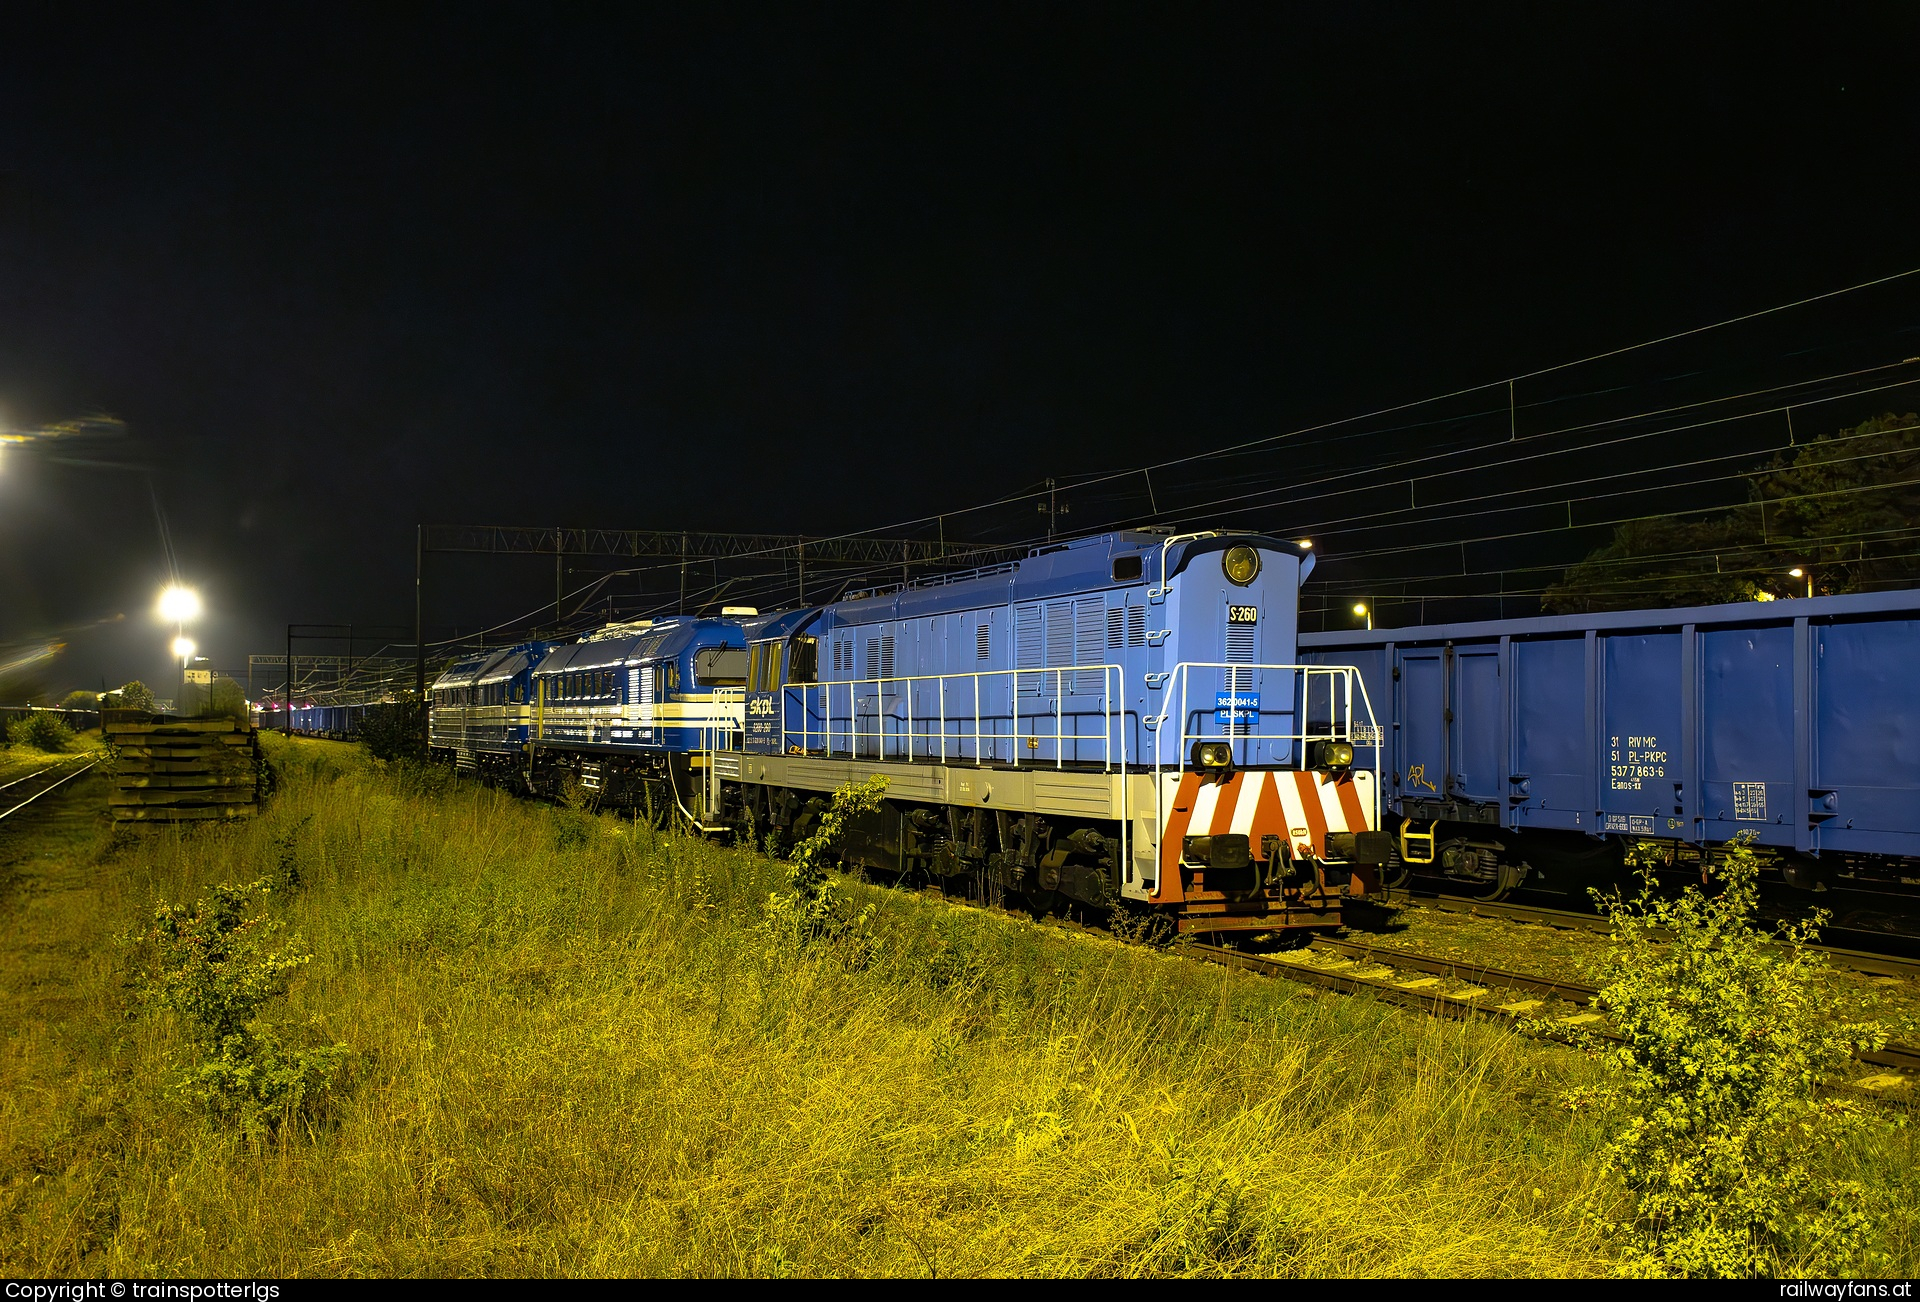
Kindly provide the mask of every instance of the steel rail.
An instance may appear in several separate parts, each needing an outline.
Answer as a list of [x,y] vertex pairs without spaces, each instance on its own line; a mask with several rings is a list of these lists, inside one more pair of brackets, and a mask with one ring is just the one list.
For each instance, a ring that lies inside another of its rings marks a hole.
[[1853,1055],[1858,1061],[1894,1068],[1916,1076],[1920,1076],[1920,1047],[1890,1042],[1879,1050],[1857,1051]]
[[0,784],[0,791],[6,790],[21,783],[51,772],[59,768],[60,764],[56,762],[22,776]]
[[1431,957],[1382,946],[1375,946],[1339,938],[1314,936],[1309,940],[1309,947],[1342,953],[1390,966],[1402,967],[1437,975],[1454,975],[1466,980],[1532,993],[1548,995],[1581,1005],[1590,1004],[1598,991],[1591,986],[1504,970],[1473,962]]
[[[1498,917],[1519,921],[1540,923],[1565,929],[1610,934],[1613,926],[1604,918],[1596,915],[1536,906],[1483,901],[1449,895],[1409,896],[1403,901],[1410,906],[1463,915]],[[1920,980],[1920,960],[1831,946],[1813,944],[1806,948],[1826,955],[1838,967],[1864,974],[1890,976]]]
[[[1478,995],[1467,997],[1411,989],[1378,972],[1362,975],[1337,969],[1324,969],[1210,945],[1192,944],[1186,949],[1200,960],[1347,993],[1367,992],[1385,1001],[1437,1015],[1461,1019],[1477,1015],[1501,1018],[1518,1023],[1539,1004],[1499,1004]],[[1497,988],[1548,995],[1586,1008],[1599,994],[1595,987],[1327,937],[1312,937],[1308,948],[1346,954],[1375,965],[1451,976]],[[1533,1019],[1529,1029],[1549,1039],[1567,1042],[1593,1037],[1620,1043],[1623,1037],[1592,1013],[1554,1019]],[[1854,1050],[1850,1056],[1860,1063],[1891,1068],[1920,1080],[1920,1047],[1891,1041],[1878,1050]],[[1862,1090],[1877,1101],[1912,1107],[1913,1100],[1895,1100]]]
[[[1347,993],[1368,993],[1384,1001],[1434,1015],[1463,1020],[1475,1017],[1490,1017],[1516,1023],[1540,1004],[1536,1001],[1516,1001],[1502,1005],[1483,998],[1487,991],[1468,997],[1407,987],[1380,976],[1318,968],[1261,955],[1252,955],[1215,945],[1191,944],[1184,951],[1206,962]],[[1592,1036],[1617,1041],[1622,1037],[1600,1023],[1597,1015],[1584,1013],[1556,1019],[1533,1019],[1530,1028],[1551,1039],[1566,1041]]]
[[[54,782],[45,788],[1,813],[0,820],[7,818],[46,795],[94,768],[100,761],[94,760]],[[47,770],[40,770],[43,775]]]

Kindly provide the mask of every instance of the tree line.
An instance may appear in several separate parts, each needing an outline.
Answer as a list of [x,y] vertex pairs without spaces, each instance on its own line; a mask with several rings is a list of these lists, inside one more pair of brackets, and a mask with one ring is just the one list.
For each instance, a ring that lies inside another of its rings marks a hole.
[[1547,611],[1565,613],[1685,606],[1871,591],[1914,586],[1920,573],[1920,416],[1887,413],[1779,454],[1747,476],[1747,501],[1725,510],[1649,517],[1617,525],[1610,541],[1573,566],[1542,597]]

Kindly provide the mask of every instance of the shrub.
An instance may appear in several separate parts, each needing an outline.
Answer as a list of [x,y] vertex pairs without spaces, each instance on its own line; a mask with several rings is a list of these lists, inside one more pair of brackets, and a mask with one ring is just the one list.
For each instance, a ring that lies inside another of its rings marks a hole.
[[184,1018],[200,1061],[181,1070],[174,1086],[213,1116],[252,1138],[272,1133],[289,1117],[314,1118],[349,1050],[344,1044],[290,1047],[277,1029],[261,1020],[262,1008],[286,994],[292,977],[312,956],[297,934],[275,949],[272,939],[285,925],[252,909],[273,890],[265,878],[243,886],[221,885],[190,907],[159,902],[150,926],[136,938],[151,947],[154,963],[148,992],[154,1003]]
[[139,680],[133,680],[123,686],[116,692],[108,694],[113,698],[112,708],[138,709],[150,713],[156,711],[156,701],[151,689]]
[[876,774],[861,783],[843,784],[835,793],[811,834],[795,845],[787,867],[788,891],[773,893],[768,902],[768,925],[777,933],[802,946],[820,939],[851,939],[866,932],[872,913],[871,906],[854,917],[848,904],[827,877],[828,869],[837,863],[838,851],[848,820],[880,809],[888,779]]
[[61,708],[67,710],[89,711],[99,708],[100,698],[97,693],[84,690],[76,690],[69,693],[61,702]]
[[15,720],[9,729],[8,734],[13,744],[29,746],[48,753],[56,753],[66,751],[74,740],[75,733],[53,712],[35,711],[24,718]]
[[198,711],[201,718],[231,718],[244,723],[251,722],[251,713],[243,690],[237,682],[228,678],[219,678],[210,683],[206,691],[204,707]]
[[357,735],[374,758],[385,760],[423,758],[422,707],[416,702],[397,702],[370,706],[365,712],[357,728]]
[[1593,892],[1616,929],[1609,955],[1612,976],[1597,998],[1623,1040],[1602,1053],[1611,1078],[1598,1092],[1623,1118],[1603,1160],[1625,1183],[1635,1209],[1632,1223],[1619,1227],[1635,1273],[1741,1278],[1783,1271],[1849,1267],[1871,1240],[1861,1189],[1822,1179],[1814,1162],[1862,1118],[1851,1104],[1815,1092],[1842,1068],[1852,1051],[1884,1042],[1875,1026],[1840,1021],[1822,956],[1808,948],[1825,916],[1779,927],[1777,940],[1754,927],[1758,871],[1748,836],[1727,846],[1719,867],[1724,889],[1712,898],[1691,885],[1675,900],[1657,896],[1651,864],[1638,857],[1644,886],[1635,898]]
[[413,758],[404,757],[389,762],[384,771],[396,792],[412,798],[432,799],[446,796],[455,789],[457,779],[452,767]]

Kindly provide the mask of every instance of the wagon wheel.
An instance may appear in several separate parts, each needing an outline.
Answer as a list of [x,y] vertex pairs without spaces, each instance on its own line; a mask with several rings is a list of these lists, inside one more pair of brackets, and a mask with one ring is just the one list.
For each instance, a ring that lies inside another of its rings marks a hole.
[[1513,865],[1501,863],[1495,880],[1465,892],[1469,898],[1479,902],[1496,902],[1506,897],[1520,882],[1524,876],[1523,870]]

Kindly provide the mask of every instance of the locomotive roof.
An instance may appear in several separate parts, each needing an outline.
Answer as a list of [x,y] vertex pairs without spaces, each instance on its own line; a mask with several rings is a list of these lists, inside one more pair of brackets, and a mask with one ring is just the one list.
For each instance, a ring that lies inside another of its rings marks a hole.
[[770,614],[741,622],[745,641],[751,642],[774,638],[783,638],[799,630],[820,613],[823,608],[815,606]]
[[578,642],[557,648],[541,662],[535,672],[542,674],[625,666],[678,656],[700,639],[720,635],[718,644],[744,646],[738,621],[730,619],[709,619],[685,616],[673,616],[654,621],[652,626],[639,634]]
[[543,643],[528,643],[520,646],[486,649],[463,656],[452,663],[432,684],[433,690],[488,684],[512,677],[523,670],[529,663],[537,661],[547,645]]
[[531,643],[509,648],[495,654],[477,674],[474,681],[476,685],[485,685],[513,678],[541,659],[547,648],[547,643]]
[[437,690],[472,685],[478,673],[497,652],[490,651],[469,654],[455,660],[431,684],[430,690]]
[[1171,579],[1196,556],[1245,543],[1302,557],[1303,577],[1313,560],[1311,551],[1297,543],[1251,532],[1215,531],[1169,543],[1169,535],[1129,530],[1094,536],[1036,550],[1025,559],[989,569],[930,579],[888,592],[855,598],[828,606],[829,623],[866,623],[889,618],[915,618],[959,610],[1034,600],[1116,586],[1112,577],[1113,559],[1134,554],[1142,558],[1143,582],[1159,582],[1160,550],[1166,549],[1166,574]]
[[1881,615],[1920,618],[1920,589],[1678,608],[1594,613],[1374,629],[1340,630],[1298,635],[1301,650],[1352,649],[1458,640],[1563,635],[1587,632],[1676,631],[1684,625],[1715,627],[1783,625],[1803,616],[1817,623],[1837,618]]

